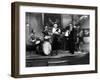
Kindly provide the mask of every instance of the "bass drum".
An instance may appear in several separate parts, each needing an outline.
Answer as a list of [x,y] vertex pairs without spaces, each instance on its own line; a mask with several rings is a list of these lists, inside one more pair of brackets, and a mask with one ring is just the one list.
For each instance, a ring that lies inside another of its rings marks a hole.
[[49,55],[51,53],[52,49],[52,47],[49,41],[44,41],[42,45],[42,48],[44,55]]

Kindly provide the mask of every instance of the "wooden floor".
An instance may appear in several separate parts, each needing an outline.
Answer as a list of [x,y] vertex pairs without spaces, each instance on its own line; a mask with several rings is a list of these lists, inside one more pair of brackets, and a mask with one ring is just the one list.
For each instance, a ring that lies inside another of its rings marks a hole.
[[28,55],[26,58],[26,66],[29,67],[44,66],[53,66],[64,65],[68,65],[83,64],[89,64],[89,53],[87,52],[82,52],[76,51],[75,54],[72,54],[68,52],[70,51],[65,51],[59,50],[57,55],[50,56],[52,55],[48,56],[40,55],[35,54],[35,52],[31,52],[30,54],[32,55]]

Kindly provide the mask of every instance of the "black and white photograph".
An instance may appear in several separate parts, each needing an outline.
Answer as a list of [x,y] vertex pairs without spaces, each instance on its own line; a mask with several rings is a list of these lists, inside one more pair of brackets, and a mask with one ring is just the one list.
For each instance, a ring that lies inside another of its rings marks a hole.
[[48,13],[42,13],[26,12],[25,15],[25,28],[26,50],[26,67],[32,67],[49,66],[53,66],[70,65],[74,65],[89,64],[90,53],[89,49],[90,39],[89,33],[90,35],[89,29],[90,31],[90,16],[88,15],[80,14],[66,14]]
[[62,75],[73,74],[94,73],[97,73],[97,7],[89,6],[68,5],[47,4],[32,3],[16,2],[12,4],[12,76],[17,77],[28,77],[49,76]]

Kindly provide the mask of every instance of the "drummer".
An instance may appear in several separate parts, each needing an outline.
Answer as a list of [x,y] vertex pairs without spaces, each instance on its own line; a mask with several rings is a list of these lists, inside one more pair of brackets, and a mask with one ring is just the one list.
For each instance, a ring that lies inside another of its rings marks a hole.
[[52,48],[55,52],[57,55],[57,51],[59,48],[59,43],[58,39],[61,32],[62,31],[58,28],[58,24],[55,23],[53,26],[52,31],[53,37]]
[[44,40],[48,40],[48,42],[50,38],[49,31],[49,27],[46,25],[44,28],[43,35],[44,33]]
[[44,28],[44,32],[43,30],[44,36],[47,35],[48,35],[48,27],[47,24]]

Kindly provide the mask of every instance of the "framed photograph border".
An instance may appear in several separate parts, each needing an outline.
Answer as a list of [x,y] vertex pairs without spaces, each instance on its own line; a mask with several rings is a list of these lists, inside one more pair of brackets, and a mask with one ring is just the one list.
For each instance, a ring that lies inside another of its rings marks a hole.
[[[21,2],[13,2],[11,5],[11,76],[14,77],[18,78],[27,77],[35,77],[46,76],[50,76],[63,75],[67,75],[78,74],[93,73],[97,73],[98,69],[97,71],[97,48],[98,50],[97,45],[97,39],[98,41],[97,36],[97,23],[98,25],[97,20],[97,7],[95,6],[89,6],[73,5],[67,5],[55,4],[37,3]],[[19,15],[19,7],[23,5],[24,6],[40,6],[51,7],[66,8],[81,9],[85,9],[94,10],[95,12],[95,33],[96,31],[95,36],[95,70],[87,71],[83,71],[67,72],[63,72],[51,73],[35,74],[27,74],[23,75],[25,74],[21,75],[19,73],[20,68],[19,65],[19,60],[20,62],[19,57],[19,39],[20,41],[19,36],[20,33],[19,28],[19,23],[20,25],[19,17],[20,13]]]

